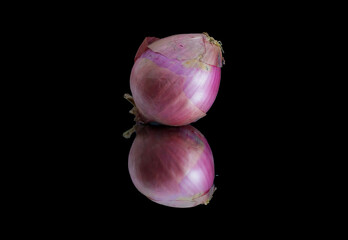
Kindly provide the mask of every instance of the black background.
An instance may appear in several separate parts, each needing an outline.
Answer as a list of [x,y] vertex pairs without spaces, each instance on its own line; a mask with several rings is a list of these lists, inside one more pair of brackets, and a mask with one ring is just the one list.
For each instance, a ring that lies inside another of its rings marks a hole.
[[[44,99],[55,98],[52,102],[39,101],[50,112],[41,122],[48,125],[51,130],[46,135],[55,138],[54,143],[49,141],[44,147],[50,154],[54,151],[54,160],[48,164],[50,171],[46,171],[47,178],[54,176],[48,187],[52,193],[45,198],[58,204],[52,204],[58,213],[76,221],[101,222],[107,228],[120,220],[127,225],[142,224],[147,221],[162,224],[178,216],[183,226],[189,226],[193,222],[202,222],[202,228],[225,217],[234,224],[245,228],[252,220],[261,223],[270,218],[270,224],[277,225],[277,219],[294,214],[302,194],[293,194],[299,172],[293,174],[293,169],[301,168],[299,152],[306,145],[297,138],[299,122],[304,125],[302,117],[293,112],[302,110],[297,108],[303,87],[299,72],[304,68],[303,59],[298,59],[299,45],[305,44],[303,29],[295,29],[296,19],[284,7],[274,11],[265,6],[260,10],[260,6],[234,7],[223,9],[219,6],[210,13],[183,11],[171,13],[155,11],[137,6],[135,11],[122,13],[123,8],[104,10],[94,9],[90,6],[86,12],[81,7],[59,15],[45,26],[44,38],[40,43],[48,48],[41,57],[53,56],[53,61],[43,62],[43,75],[52,79],[46,88]],[[222,42],[226,64],[222,68],[220,88],[216,100],[206,116],[193,124],[207,139],[214,154],[217,190],[209,204],[187,209],[179,209],[162,206],[151,201],[138,192],[132,183],[128,171],[128,155],[134,136],[126,140],[121,134],[133,126],[133,116],[127,112],[133,107],[123,98],[123,93],[130,93],[129,78],[136,51],[145,37],[150,36],[161,38],[176,34],[208,32],[210,36]]]

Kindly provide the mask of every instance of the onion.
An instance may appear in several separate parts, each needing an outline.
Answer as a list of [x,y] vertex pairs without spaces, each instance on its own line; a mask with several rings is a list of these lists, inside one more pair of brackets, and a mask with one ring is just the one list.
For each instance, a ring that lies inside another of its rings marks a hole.
[[146,125],[138,125],[136,128],[136,137],[130,150],[128,163],[129,171],[132,181],[135,186],[140,192],[151,200],[159,204],[172,207],[184,208],[191,207],[201,204],[208,204],[216,188],[214,186],[214,162],[212,152],[206,139],[198,130],[190,125],[179,127],[156,126]]
[[133,98],[129,95],[124,95],[127,99],[134,103],[134,108],[130,111],[136,115],[135,121],[143,123],[154,122],[166,125],[175,126],[180,126],[192,123],[205,116],[207,112],[211,107],[216,98],[220,83],[221,69],[223,62],[221,42],[216,41],[206,33],[201,34],[183,34],[175,35],[161,39],[153,37],[146,37],[136,53],[135,60],[131,73],[130,80],[130,86]]

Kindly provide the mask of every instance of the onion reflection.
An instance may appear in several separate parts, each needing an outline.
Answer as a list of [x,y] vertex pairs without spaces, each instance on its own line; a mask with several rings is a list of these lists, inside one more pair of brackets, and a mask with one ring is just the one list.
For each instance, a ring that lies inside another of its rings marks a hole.
[[131,178],[136,188],[144,195],[153,201],[160,204],[173,207],[192,207],[201,204],[207,204],[210,200],[215,189],[214,184],[214,162],[212,152],[206,139],[197,129],[190,125],[179,127],[155,126],[148,126],[138,125],[136,128],[136,137],[132,145],[129,155],[128,165]]

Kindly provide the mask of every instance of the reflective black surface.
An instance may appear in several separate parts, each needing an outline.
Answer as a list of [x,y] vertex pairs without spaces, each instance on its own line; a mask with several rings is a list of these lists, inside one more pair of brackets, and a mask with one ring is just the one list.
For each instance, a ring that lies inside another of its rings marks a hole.
[[[216,176],[215,181],[217,189],[212,201],[206,206],[202,205],[195,207],[190,211],[210,210],[219,210],[221,214],[225,209],[248,210],[254,208],[262,210],[255,206],[266,204],[276,204],[280,194],[275,198],[267,196],[282,189],[278,184],[277,178],[285,171],[283,159],[289,158],[290,151],[284,151],[288,144],[281,140],[282,136],[292,129],[291,125],[282,125],[285,119],[292,117],[282,110],[287,108],[286,102],[279,100],[284,92],[279,92],[280,87],[279,78],[274,76],[278,71],[270,71],[263,63],[269,59],[262,48],[254,45],[251,39],[240,38],[236,40],[231,34],[226,34],[213,28],[206,29],[202,27],[183,31],[147,30],[128,33],[126,42],[121,39],[116,39],[113,34],[106,33],[105,37],[112,37],[107,41],[109,48],[101,46],[101,50],[106,52],[102,55],[105,59],[98,66],[94,81],[90,80],[85,82],[82,86],[90,85],[89,91],[80,90],[86,98],[82,100],[86,106],[86,111],[91,113],[87,116],[88,126],[81,122],[87,138],[92,136],[94,145],[87,150],[97,151],[92,165],[96,164],[98,171],[93,173],[102,182],[97,184],[101,192],[107,196],[109,202],[115,201],[116,205],[127,206],[132,211],[144,211],[151,210],[171,211],[146,199],[136,190],[129,176],[127,163],[129,151],[135,135],[128,139],[123,138],[122,133],[132,127],[134,116],[128,113],[132,106],[123,97],[124,93],[130,93],[129,78],[134,56],[138,47],[146,36],[164,37],[181,32],[196,32],[205,31],[215,38],[222,42],[226,64],[222,68],[220,88],[216,100],[206,116],[193,124],[207,139],[214,155]],[[78,105],[75,111],[79,111]]]
[[[263,218],[272,212],[275,216],[293,211],[301,196],[292,194],[297,177],[292,169],[304,169],[301,160],[310,157],[301,155],[296,149],[304,149],[306,145],[297,137],[298,127],[302,122],[301,116],[292,114],[297,110],[293,105],[297,100],[297,95],[292,95],[291,88],[303,87],[294,77],[280,56],[289,54],[289,48],[280,44],[281,36],[272,34],[277,28],[264,29],[266,25],[254,23],[246,24],[247,20],[235,19],[229,23],[222,30],[213,25],[198,24],[194,23],[167,28],[153,26],[139,27],[139,23],[121,27],[113,27],[112,17],[96,26],[88,23],[84,29],[78,28],[81,33],[71,31],[79,37],[73,38],[73,34],[69,35],[69,43],[56,45],[66,51],[53,74],[57,78],[53,87],[45,90],[49,95],[55,88],[59,89],[54,104],[50,104],[41,111],[57,106],[51,115],[45,114],[44,120],[52,121],[46,129],[54,129],[45,133],[52,136],[56,141],[44,140],[49,148],[39,146],[47,151],[45,164],[53,164],[45,173],[54,177],[55,182],[44,189],[55,189],[51,198],[57,200],[56,211],[66,211],[68,216],[72,211],[80,217],[93,215],[120,218],[128,223],[134,221],[138,224],[148,220],[149,216],[182,216],[183,212],[187,218],[183,220],[187,224],[192,218],[199,219],[209,216],[208,223],[225,215],[238,216],[235,222],[250,218]],[[188,209],[174,209],[156,204],[145,198],[134,186],[128,173],[128,155],[135,135],[126,140],[121,134],[133,126],[133,116],[128,113],[132,106],[123,98],[124,93],[130,93],[129,77],[134,57],[138,47],[147,35],[162,38],[173,34],[207,32],[217,40],[222,42],[226,64],[222,67],[220,88],[216,100],[206,116],[193,124],[207,139],[214,155],[215,171],[216,176],[214,182],[217,188],[212,200],[208,205],[201,205]],[[218,17],[213,22],[219,24]],[[51,162],[51,154],[55,158]]]

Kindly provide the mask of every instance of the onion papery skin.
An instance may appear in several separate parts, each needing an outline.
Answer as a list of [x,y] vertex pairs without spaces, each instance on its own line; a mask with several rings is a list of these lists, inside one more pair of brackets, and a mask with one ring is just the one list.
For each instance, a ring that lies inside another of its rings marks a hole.
[[210,200],[215,189],[214,184],[214,161],[212,152],[206,139],[198,130],[190,125],[179,127],[153,126],[148,125],[138,127],[136,131],[136,137],[129,152],[128,166],[131,179],[136,188],[144,195],[151,200],[159,204],[172,207],[184,208],[193,207],[200,204],[207,204]]
[[138,113],[140,121],[144,123],[153,122],[171,126],[180,126],[192,123],[205,116],[215,101],[219,89],[221,74],[221,68],[223,60],[220,47],[212,43],[206,35],[202,34],[180,34],[161,39],[153,38],[146,38],[143,43],[139,48],[135,58],[135,62],[132,69],[130,79],[130,87]]

